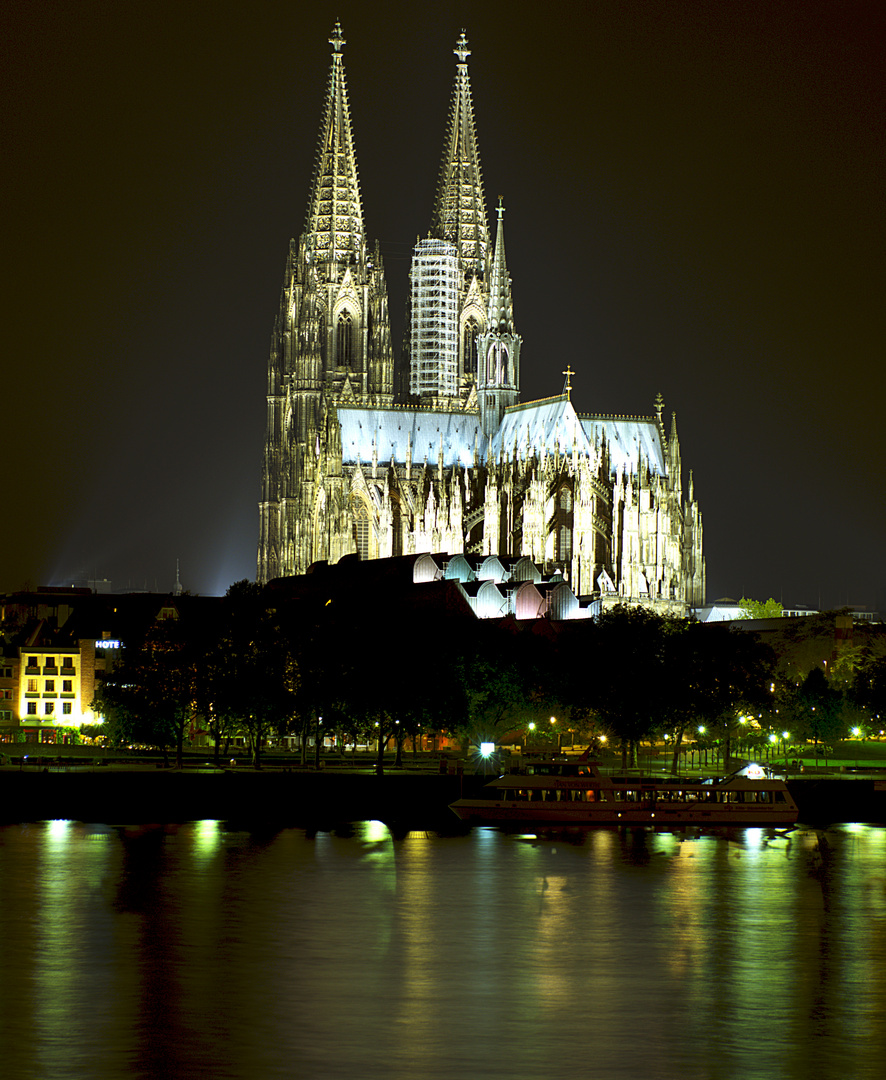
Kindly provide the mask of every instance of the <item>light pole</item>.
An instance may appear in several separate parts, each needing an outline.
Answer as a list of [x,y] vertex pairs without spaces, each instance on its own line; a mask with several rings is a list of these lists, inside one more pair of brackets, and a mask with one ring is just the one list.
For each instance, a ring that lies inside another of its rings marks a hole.
[[[558,730],[556,733],[557,735],[557,750],[558,754],[562,751],[562,732]],[[550,722],[552,726],[556,725],[556,719],[553,715],[550,719]]]

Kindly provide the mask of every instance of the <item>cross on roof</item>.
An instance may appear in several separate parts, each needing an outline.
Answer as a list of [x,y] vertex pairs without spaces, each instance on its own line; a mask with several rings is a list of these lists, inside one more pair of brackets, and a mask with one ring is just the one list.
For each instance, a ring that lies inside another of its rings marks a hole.
[[577,373],[572,370],[570,365],[567,363],[567,368],[562,372],[566,377],[566,388],[567,396],[571,396],[571,377]]

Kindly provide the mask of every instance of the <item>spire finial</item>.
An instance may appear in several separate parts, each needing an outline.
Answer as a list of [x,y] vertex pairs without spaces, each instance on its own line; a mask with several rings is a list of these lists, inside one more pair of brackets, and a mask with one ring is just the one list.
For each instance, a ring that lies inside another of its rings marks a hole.
[[502,219],[504,211],[503,200],[503,196],[499,195],[498,205],[496,209],[498,216],[499,223]]
[[562,373],[566,378],[566,384],[565,389],[568,399],[571,400],[571,377],[577,373],[571,369],[571,365],[567,364],[567,368]]
[[662,413],[664,406],[664,400],[662,394],[659,392],[656,396],[654,404],[656,412],[657,419],[660,425],[662,421]]
[[337,20],[332,33],[329,39],[329,43],[333,45],[334,54],[340,54],[343,46],[347,43],[343,35],[339,20]]
[[468,48],[468,43],[464,29],[462,29],[455,48],[453,49],[454,53],[459,59],[460,63],[465,64],[467,57],[472,54]]

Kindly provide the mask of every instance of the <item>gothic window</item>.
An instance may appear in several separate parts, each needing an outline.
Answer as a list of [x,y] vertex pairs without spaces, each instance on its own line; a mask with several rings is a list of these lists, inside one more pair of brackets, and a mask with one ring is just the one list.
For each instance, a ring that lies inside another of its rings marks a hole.
[[368,559],[370,556],[370,524],[368,512],[365,506],[360,505],[354,515],[355,521],[356,543],[360,559]]
[[463,331],[463,368],[464,374],[472,374],[476,376],[477,368],[477,339],[479,332],[479,325],[471,318],[465,323]]
[[354,364],[354,328],[352,324],[352,316],[350,312],[345,310],[339,315],[336,330],[336,351],[337,365],[352,368]]
[[564,484],[557,493],[555,501],[554,520],[555,552],[555,561],[559,563],[566,563],[572,560],[573,522],[573,493],[570,487]]

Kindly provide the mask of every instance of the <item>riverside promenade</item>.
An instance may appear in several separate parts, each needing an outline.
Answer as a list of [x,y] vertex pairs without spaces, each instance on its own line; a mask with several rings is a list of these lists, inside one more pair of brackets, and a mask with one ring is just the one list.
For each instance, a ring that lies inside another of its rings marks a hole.
[[[35,754],[4,756],[0,771],[0,823],[6,824],[59,818],[117,825],[170,824],[213,818],[247,826],[300,826],[325,830],[358,820],[381,820],[395,830],[420,829],[457,832],[461,825],[447,807],[459,797],[477,795],[496,770],[483,775],[464,763],[444,762],[445,772],[441,771],[439,758],[396,768],[388,761],[382,775],[376,775],[370,756],[354,761],[326,758],[321,769],[298,765],[293,756],[269,757],[267,765],[257,771],[241,760],[235,766],[213,767],[206,757],[190,755],[182,769],[167,768],[162,761],[120,760],[98,756],[50,756],[34,746]],[[862,768],[842,772],[807,771],[786,778],[800,811],[800,824],[817,827],[850,822],[886,824],[886,771]]]

